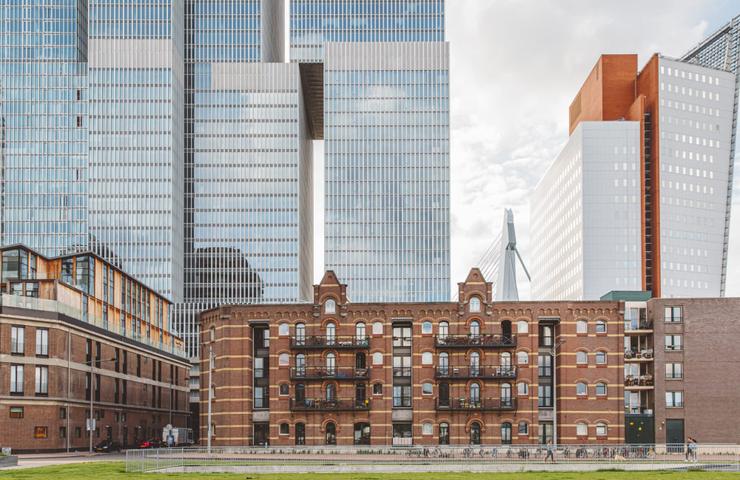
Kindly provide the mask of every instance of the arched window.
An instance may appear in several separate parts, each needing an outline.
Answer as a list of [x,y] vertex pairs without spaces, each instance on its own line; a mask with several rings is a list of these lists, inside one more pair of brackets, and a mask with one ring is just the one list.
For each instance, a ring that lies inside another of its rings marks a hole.
[[480,373],[480,354],[477,352],[471,352],[469,360],[470,374],[472,376],[478,376]]
[[553,330],[552,326],[548,325],[540,325],[540,346],[545,347],[551,347],[553,344]]
[[330,445],[336,445],[336,424],[332,422],[326,423],[325,434],[325,444]]
[[336,337],[336,326],[334,323],[330,322],[326,324],[326,344],[328,345],[332,345],[335,343]]
[[529,394],[528,388],[528,384],[525,382],[518,382],[517,385],[517,392],[518,396],[528,396]]
[[508,407],[512,405],[512,397],[511,384],[507,383],[501,384],[500,395],[501,407]]
[[583,351],[577,351],[576,354],[576,363],[580,365],[586,365],[588,362],[588,357],[587,352]]
[[355,355],[355,368],[358,370],[364,370],[367,368],[366,355],[364,352],[357,352]]
[[507,344],[511,344],[513,339],[512,330],[512,323],[508,320],[501,321],[502,338]]
[[576,385],[576,392],[577,396],[586,396],[587,394],[588,389],[587,388],[587,384],[584,382],[577,382]]
[[377,322],[373,322],[372,329],[373,336],[374,335],[382,335],[383,333],[383,323],[379,321],[375,321]]
[[501,440],[502,444],[511,444],[511,433],[512,427],[511,423],[507,422],[505,422],[501,424]]
[[595,324],[595,332],[598,334],[606,334],[607,332],[607,323],[602,320],[598,320]]
[[438,365],[438,370],[439,374],[445,376],[449,374],[449,356],[447,352],[442,352],[439,354]]
[[295,387],[295,398],[296,404],[303,406],[306,402],[305,401],[305,385],[301,383],[297,383]]
[[383,365],[383,354],[380,352],[374,352],[372,357],[373,359],[373,365]]
[[480,334],[480,324],[477,320],[473,320],[470,324],[470,336],[473,337],[478,337]]
[[518,353],[517,351],[517,363],[520,365],[527,365],[529,362],[529,358],[528,353],[523,351],[519,351]]
[[528,425],[529,427],[528,422],[524,421],[520,421],[518,425],[518,433],[519,435],[523,435],[525,436],[529,434]]
[[588,425],[584,422],[578,422],[576,425],[576,435],[579,437],[587,437],[588,435]]
[[517,322],[517,333],[520,334],[527,334],[528,332],[528,322],[525,320],[521,320]]
[[475,406],[479,404],[480,400],[480,385],[477,383],[472,383],[469,388],[469,395],[471,404]]
[[289,366],[290,361],[290,357],[288,353],[283,353],[279,354],[279,365],[282,366]]
[[295,344],[298,345],[304,345],[305,343],[305,324],[303,323],[297,323],[295,326]]
[[432,334],[433,332],[433,325],[431,321],[424,321],[422,324],[422,334]]
[[586,320],[578,320],[576,323],[576,333],[579,334],[587,334],[588,332],[588,324]]
[[432,435],[433,433],[433,424],[430,422],[425,422],[423,423],[422,424],[422,435]]
[[444,422],[439,424],[439,444],[442,445],[449,445],[449,424]]
[[325,301],[324,308],[324,313],[327,314],[335,314],[336,312],[336,304],[335,300],[331,299],[329,299]]
[[279,336],[285,336],[289,335],[290,326],[289,324],[284,322],[279,324]]
[[479,313],[481,310],[481,302],[479,297],[474,296],[470,298],[469,308],[469,312],[474,313]]
[[510,371],[511,369],[511,353],[509,352],[502,352],[500,355],[500,366],[503,372],[505,373]]
[[473,422],[470,427],[470,445],[481,445],[481,426],[479,422]]
[[332,402],[336,400],[336,385],[332,383],[330,383],[326,385],[325,392],[325,398],[327,402]]
[[608,434],[608,427],[606,423],[600,422],[596,424],[596,436],[599,437],[606,437]]
[[421,357],[422,363],[422,365],[433,365],[433,353],[428,351],[424,352],[423,351]]
[[597,351],[595,355],[595,361],[597,365],[603,365],[607,364],[607,353],[603,351]]
[[209,332],[210,342],[214,342],[216,338],[216,330],[214,326],[212,326],[211,328],[210,326]]
[[596,395],[599,396],[606,396],[607,394],[607,387],[606,383],[600,382],[596,384]]
[[355,327],[355,336],[358,343],[362,343],[366,341],[366,327],[365,323],[361,322],[358,322]]
[[295,360],[295,366],[296,376],[305,376],[306,370],[305,355],[301,353],[296,355]]
[[327,375],[331,375],[332,376],[336,374],[336,357],[334,353],[331,352],[326,355],[326,362],[325,367],[326,365],[326,371]]
[[445,321],[443,321],[439,323],[438,330],[438,338],[441,339],[445,339],[449,334],[449,323]]

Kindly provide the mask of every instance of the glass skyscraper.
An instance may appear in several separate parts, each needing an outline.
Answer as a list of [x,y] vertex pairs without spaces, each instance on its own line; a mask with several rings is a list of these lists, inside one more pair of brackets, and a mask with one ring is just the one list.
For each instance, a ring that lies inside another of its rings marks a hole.
[[681,60],[685,62],[692,63],[711,68],[727,71],[735,74],[734,97],[733,124],[730,148],[730,156],[728,176],[726,206],[724,229],[724,243],[722,260],[721,283],[721,296],[725,294],[729,245],[730,217],[734,184],[733,180],[736,148],[738,108],[738,98],[740,94],[740,15],[738,15],[684,55]]
[[414,1],[382,0],[292,0],[290,15],[290,61],[304,64],[323,63],[323,138],[325,142],[325,266],[348,284],[348,293],[353,302],[445,301],[449,299],[449,50],[444,38],[444,2],[440,0]]

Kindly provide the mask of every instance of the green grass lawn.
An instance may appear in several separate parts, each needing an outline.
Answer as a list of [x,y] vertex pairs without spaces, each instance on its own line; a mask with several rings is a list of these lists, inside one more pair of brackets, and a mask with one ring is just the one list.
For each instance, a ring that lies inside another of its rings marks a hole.
[[709,472],[618,472],[610,471],[575,473],[546,473],[542,472],[524,473],[433,473],[415,474],[411,473],[397,474],[274,474],[263,475],[241,474],[126,474],[123,462],[94,462],[28,469],[0,472],[0,480],[135,480],[180,479],[194,480],[203,478],[209,480],[358,480],[577,480],[703,480],[740,479],[740,474]]

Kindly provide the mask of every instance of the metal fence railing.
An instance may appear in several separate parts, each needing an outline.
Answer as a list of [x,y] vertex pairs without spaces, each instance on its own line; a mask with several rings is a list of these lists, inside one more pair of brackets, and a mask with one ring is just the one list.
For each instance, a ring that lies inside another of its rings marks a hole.
[[[233,472],[235,467],[275,466],[368,465],[426,465],[430,466],[448,464],[534,464],[547,462],[547,446],[525,445],[475,445],[471,446],[327,446],[263,447],[214,447],[210,449],[200,447],[126,450],[126,472],[196,471],[200,470],[212,472],[227,469]],[[682,470],[693,469],[740,472],[740,445],[720,445],[700,444],[692,449],[683,444],[629,445],[586,444],[582,445],[559,445],[553,454],[558,464],[598,464],[598,468],[612,468],[667,469]]]

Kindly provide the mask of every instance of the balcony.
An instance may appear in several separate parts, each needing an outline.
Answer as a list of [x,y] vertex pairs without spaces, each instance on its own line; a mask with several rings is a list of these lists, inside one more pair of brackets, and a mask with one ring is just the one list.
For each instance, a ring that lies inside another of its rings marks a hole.
[[653,328],[652,322],[645,319],[638,320],[633,318],[632,320],[626,319],[624,322],[624,328],[625,334],[640,334],[652,332]]
[[435,346],[438,348],[469,348],[473,347],[482,348],[502,348],[517,347],[516,336],[488,335],[445,335],[443,336],[435,336]]
[[626,389],[631,390],[648,389],[652,389],[654,385],[654,381],[653,376],[649,374],[637,376],[630,375],[626,376],[624,382]]
[[517,406],[516,398],[504,399],[479,399],[459,398],[446,401],[437,399],[436,406],[436,410],[449,411],[511,411],[516,410]]
[[291,348],[296,349],[369,349],[369,337],[345,336],[304,336],[302,337],[291,337]]
[[435,373],[435,378],[440,379],[458,379],[462,380],[475,379],[516,379],[516,366],[483,366],[481,367],[437,367]]
[[369,372],[367,368],[362,369],[356,368],[352,368],[308,367],[292,367],[290,373],[291,380],[323,380],[327,379],[340,380],[367,380],[369,377]]
[[332,400],[318,399],[310,399],[300,400],[290,399],[290,411],[314,411],[318,412],[327,411],[368,411],[370,408],[370,403],[368,399],[363,400],[351,399],[336,399]]
[[624,357],[626,362],[652,361],[654,358],[654,354],[653,349],[649,349],[635,350],[626,349],[624,353]]

